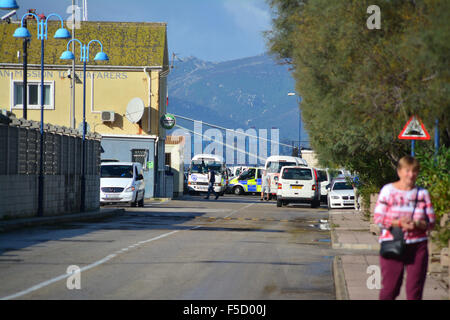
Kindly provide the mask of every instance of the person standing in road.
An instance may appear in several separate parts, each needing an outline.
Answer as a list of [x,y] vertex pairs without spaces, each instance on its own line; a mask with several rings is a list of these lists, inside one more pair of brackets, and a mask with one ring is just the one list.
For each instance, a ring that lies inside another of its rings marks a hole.
[[270,195],[270,189],[269,191],[270,185],[270,176],[268,175],[266,170],[263,170],[262,180],[261,193],[261,199],[259,200],[263,201],[265,198],[265,193],[267,193],[267,197],[266,201],[269,201]]
[[209,169],[208,176],[208,188],[207,197],[206,195],[205,199],[209,199],[211,192],[214,193],[215,197],[215,201],[216,200],[219,198],[219,194],[215,192],[214,188],[215,178],[215,173],[214,169],[210,167]]
[[385,258],[380,255],[380,263],[382,278],[382,288],[379,296],[379,300],[393,300],[399,295],[403,279],[404,269],[406,268],[407,275],[406,284],[406,295],[408,300],[421,300],[425,283],[428,263],[427,231],[431,230],[435,223],[435,214],[428,191],[415,185],[416,180],[419,173],[420,165],[416,159],[410,156],[405,156],[399,160],[397,168],[398,181],[385,185],[381,190],[374,211],[374,222],[379,225],[382,230],[379,240],[381,244],[384,241],[393,240],[392,227],[398,227],[402,229],[406,247],[403,255],[398,258]]

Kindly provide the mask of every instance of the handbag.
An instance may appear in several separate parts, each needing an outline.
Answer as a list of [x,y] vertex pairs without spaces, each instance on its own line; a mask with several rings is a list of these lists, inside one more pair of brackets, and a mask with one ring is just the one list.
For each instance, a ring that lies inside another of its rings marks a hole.
[[[400,259],[403,255],[405,251],[406,247],[406,243],[405,242],[402,228],[398,227],[393,227],[389,230],[393,236],[393,240],[382,241],[380,248],[380,254],[383,258],[390,259]],[[410,219],[413,219],[418,199],[419,188],[418,188],[415,201],[413,212]]]

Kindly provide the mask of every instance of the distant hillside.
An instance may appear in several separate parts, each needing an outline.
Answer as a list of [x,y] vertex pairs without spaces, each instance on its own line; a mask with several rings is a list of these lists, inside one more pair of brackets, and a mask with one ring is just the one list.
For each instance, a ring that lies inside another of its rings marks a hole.
[[[186,58],[181,62],[177,61],[169,76],[169,112],[234,129],[247,129],[252,127],[270,130],[273,127],[280,128],[280,139],[298,140],[298,117],[297,98],[286,94],[293,91],[295,85],[287,66],[278,65],[268,54],[220,63],[205,62],[194,57]],[[302,129],[302,141],[306,138],[306,134]],[[187,121],[182,123],[183,127],[188,125]]]

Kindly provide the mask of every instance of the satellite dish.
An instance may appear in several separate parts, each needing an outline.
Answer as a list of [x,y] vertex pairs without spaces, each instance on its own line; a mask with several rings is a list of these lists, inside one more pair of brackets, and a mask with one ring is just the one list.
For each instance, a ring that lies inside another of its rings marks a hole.
[[128,120],[133,123],[136,123],[141,120],[141,119],[143,115],[145,106],[143,100],[137,97],[130,100],[130,101],[127,106],[126,113],[125,115]]
[[[78,127],[77,130],[81,133],[79,134],[83,134],[83,122],[81,122]],[[88,122],[86,122],[86,133],[90,132],[90,126]]]

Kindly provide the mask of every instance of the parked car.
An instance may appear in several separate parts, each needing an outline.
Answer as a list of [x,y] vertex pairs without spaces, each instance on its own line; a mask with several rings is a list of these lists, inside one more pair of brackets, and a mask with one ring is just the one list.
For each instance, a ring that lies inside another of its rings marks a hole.
[[143,173],[142,164],[135,162],[105,162],[101,164],[100,187],[100,204],[111,203],[127,203],[133,206],[144,207],[145,183]]
[[277,198],[277,208],[290,203],[309,203],[313,209],[320,206],[320,197],[319,182],[316,169],[303,166],[288,166],[286,167],[282,167],[280,173],[278,181]]
[[227,187],[227,192],[232,193],[236,195],[242,195],[248,193],[260,193],[262,184],[262,173],[264,169],[263,167],[250,167],[244,171],[237,177],[230,180]]
[[349,184],[345,178],[337,178],[332,181],[332,183],[327,186],[328,192],[328,198],[327,200],[329,209],[336,208],[346,208],[355,206],[355,197],[354,190],[351,184]]

